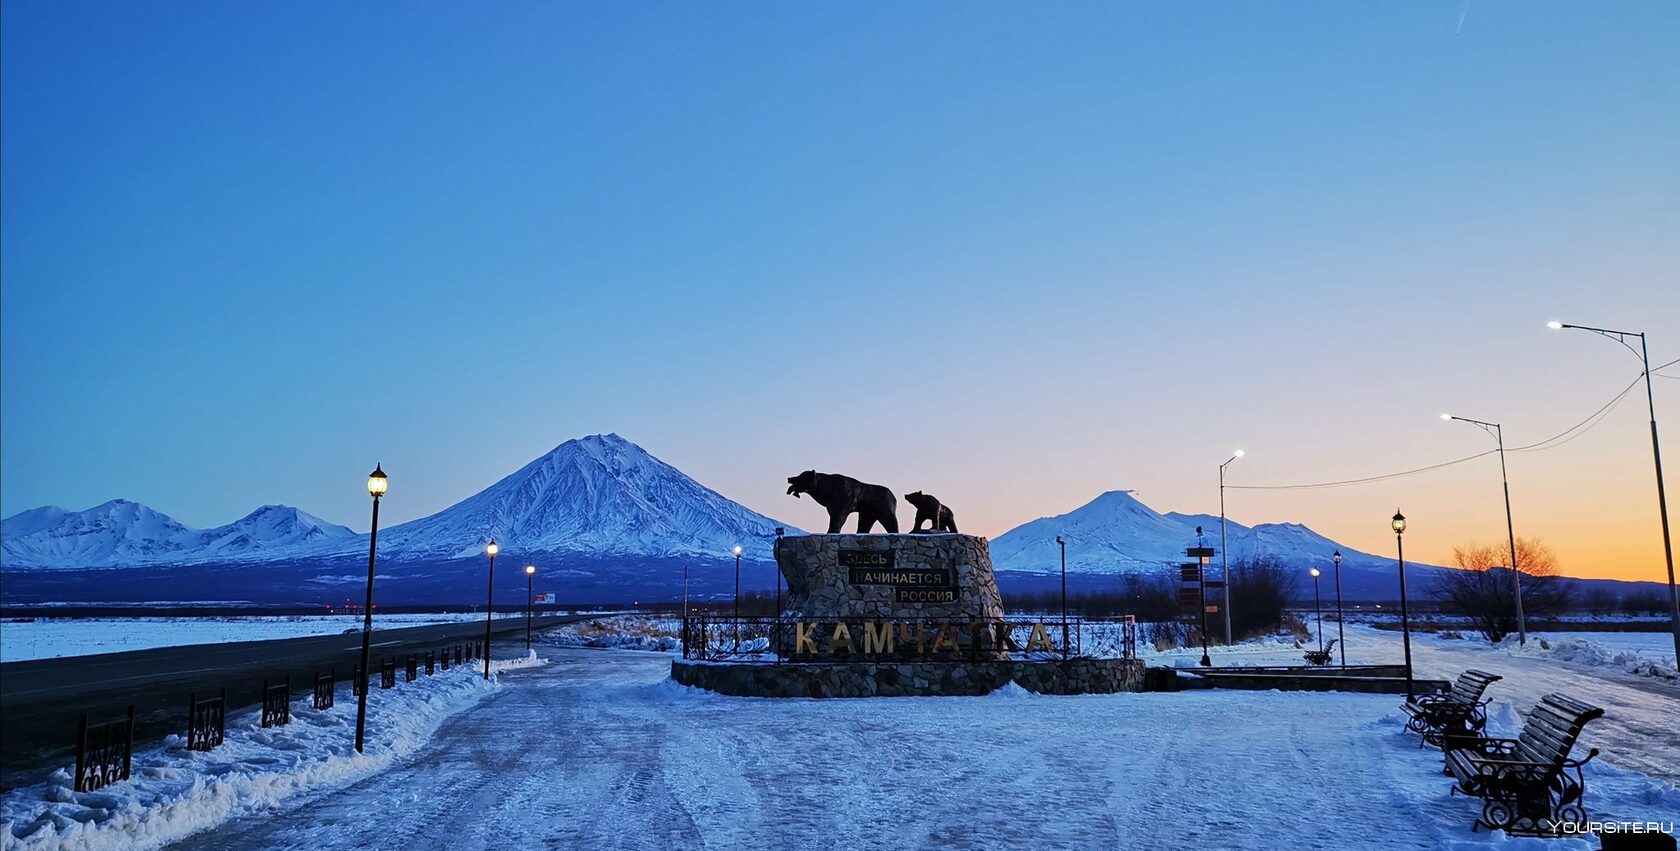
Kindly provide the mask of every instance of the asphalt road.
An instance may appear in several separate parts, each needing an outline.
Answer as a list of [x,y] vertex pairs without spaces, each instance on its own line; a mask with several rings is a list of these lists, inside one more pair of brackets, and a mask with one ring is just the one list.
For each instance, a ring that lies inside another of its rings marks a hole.
[[[337,679],[349,679],[360,658],[361,638],[359,632],[312,637],[184,646],[0,664],[0,791],[37,781],[44,773],[73,762],[80,713],[87,712],[91,723],[122,718],[132,703],[136,717],[136,748],[172,733],[185,733],[190,695],[215,695],[225,687],[228,711],[259,704],[264,679],[277,683],[290,677],[292,694],[310,693],[317,672],[333,671]],[[403,678],[407,656],[475,640],[482,641],[486,632],[483,621],[375,630],[370,653],[375,689],[381,660],[393,657]],[[507,617],[493,621],[492,656],[508,659],[524,652],[525,618]],[[594,615],[535,617],[533,627],[540,630]]]

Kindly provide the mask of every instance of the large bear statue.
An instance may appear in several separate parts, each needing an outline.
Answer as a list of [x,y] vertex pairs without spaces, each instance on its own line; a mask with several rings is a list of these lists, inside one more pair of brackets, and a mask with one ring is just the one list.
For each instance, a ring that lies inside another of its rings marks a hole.
[[858,515],[857,533],[869,533],[878,521],[889,534],[899,532],[896,516],[896,498],[890,489],[884,486],[864,483],[850,477],[808,470],[788,479],[789,487],[787,493],[797,498],[803,493],[809,493],[817,503],[827,509],[830,519],[828,534],[839,533],[847,517],[855,511]]
[[936,497],[918,491],[904,495],[906,500],[916,508],[916,515],[912,530],[913,533],[923,531],[922,524],[927,521],[930,525],[928,531],[956,533],[958,531],[954,521],[954,515],[950,508],[942,504]]

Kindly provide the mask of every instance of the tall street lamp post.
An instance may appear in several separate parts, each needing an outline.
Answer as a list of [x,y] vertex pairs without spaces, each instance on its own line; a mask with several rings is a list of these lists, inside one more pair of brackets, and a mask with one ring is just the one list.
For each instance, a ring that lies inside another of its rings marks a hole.
[[740,587],[740,567],[742,548],[740,545],[735,545],[732,551],[735,562],[735,588],[734,595],[733,616],[739,619]]
[[376,469],[368,476],[367,489],[373,500],[366,596],[362,634],[360,677],[355,742],[355,748],[358,753],[363,752],[365,728],[372,623],[371,616],[373,605],[373,587],[375,572],[375,559],[380,499],[387,489],[389,481],[377,462]]
[[776,601],[775,618],[780,619],[782,611],[782,579],[779,558],[780,549],[785,531],[784,527],[775,527],[775,533],[774,556],[776,563],[775,575],[776,585]]
[[1461,421],[1477,426],[1495,436],[1500,460],[1505,509],[1507,520],[1508,542],[1515,597],[1515,606],[1520,645],[1526,645],[1526,621],[1523,607],[1521,581],[1522,573],[1518,562],[1514,539],[1514,528],[1512,516],[1501,424],[1482,421],[1443,413],[1441,416],[1444,421]]
[[1232,457],[1219,466],[1221,537],[1220,553],[1222,562],[1222,576],[1224,592],[1223,608],[1224,628],[1224,639],[1226,646],[1230,646],[1232,642],[1231,617],[1231,603],[1232,593],[1228,565],[1224,492],[1225,488],[1224,479],[1225,467],[1246,454],[1242,449],[1234,450]]
[[1333,554],[1332,558],[1334,566],[1337,616],[1338,634],[1338,643],[1340,647],[1340,665],[1345,669],[1346,664],[1345,655],[1346,646],[1345,642],[1344,619],[1339,566],[1343,556],[1337,549]]
[[489,567],[487,587],[486,638],[484,644],[484,678],[488,681],[490,674],[490,654],[492,630],[493,588],[494,562],[499,549],[498,545],[492,537],[486,548],[489,559]]
[[1310,569],[1310,573],[1314,581],[1315,595],[1315,611],[1319,651],[1322,655],[1324,649],[1323,640],[1321,599],[1320,590],[1320,581],[1321,571],[1315,567]]
[[1660,515],[1669,588],[1671,624],[1676,655],[1680,659],[1680,592],[1677,592],[1674,563],[1666,499],[1652,389],[1647,340],[1643,332],[1630,332],[1552,322],[1547,325],[1554,329],[1577,329],[1590,331],[1615,340],[1632,350],[1625,338],[1637,336],[1641,347],[1637,353],[1644,365],[1644,373],[1650,417],[1650,429]]
[[536,569],[531,563],[524,567],[528,582],[527,605],[527,654],[532,648],[533,580]]
[[1069,649],[1069,637],[1067,591],[1066,557],[1065,548],[1065,538],[1059,534],[1056,538],[1060,553],[1061,591],[1061,611],[1064,657]]
[[1403,643],[1408,701],[1412,700],[1415,696],[1409,626],[1409,617],[1405,565],[1403,554],[1402,535],[1406,528],[1406,519],[1398,510],[1391,520],[1391,527],[1396,535],[1401,601]]
[[742,548],[738,543],[732,550],[735,562],[735,587],[733,608],[735,643],[735,648],[739,650],[740,624],[739,616],[740,592],[740,567]]

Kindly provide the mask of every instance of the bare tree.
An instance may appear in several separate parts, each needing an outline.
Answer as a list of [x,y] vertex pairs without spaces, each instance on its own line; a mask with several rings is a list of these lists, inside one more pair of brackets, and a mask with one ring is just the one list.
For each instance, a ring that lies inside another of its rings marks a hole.
[[[1441,599],[1443,612],[1467,616],[1488,641],[1496,643],[1517,630],[1515,590],[1507,545],[1468,544],[1454,549],[1454,567],[1436,573],[1431,591]],[[1516,544],[1517,570],[1521,583],[1523,609],[1526,616],[1554,615],[1563,611],[1569,603],[1568,586],[1558,580],[1557,558],[1549,546],[1536,539],[1517,539]]]

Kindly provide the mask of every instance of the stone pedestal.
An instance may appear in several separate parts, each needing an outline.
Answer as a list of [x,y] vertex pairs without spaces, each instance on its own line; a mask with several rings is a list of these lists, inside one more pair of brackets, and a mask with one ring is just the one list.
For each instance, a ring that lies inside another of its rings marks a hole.
[[781,541],[777,559],[789,591],[784,617],[817,621],[852,619],[937,620],[1002,619],[1003,611],[985,537],[941,532],[937,534],[837,534],[786,537]]

